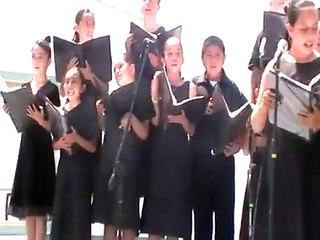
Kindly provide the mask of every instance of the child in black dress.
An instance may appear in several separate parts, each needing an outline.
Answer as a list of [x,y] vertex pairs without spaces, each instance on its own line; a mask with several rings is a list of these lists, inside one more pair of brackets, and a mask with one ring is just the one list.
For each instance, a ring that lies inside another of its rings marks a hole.
[[[72,40],[76,43],[81,44],[94,38],[95,23],[95,19],[94,15],[92,11],[88,9],[82,9],[76,14],[75,21],[75,28],[74,26],[75,31],[74,36]],[[96,76],[91,70],[89,65],[86,60],[86,68],[79,68],[84,77],[86,81],[86,92],[83,97],[89,96],[93,97],[96,102],[100,98],[108,93],[108,83],[104,82],[112,79],[104,79],[105,81],[103,81]],[[69,64],[69,68],[70,68],[77,64],[77,59],[72,59]]]
[[[310,142],[285,129],[270,123],[267,118],[273,119],[271,110],[275,102],[275,94],[269,84],[275,80],[274,70],[276,61],[280,64],[280,71],[303,84],[307,84],[320,73],[320,58],[318,53],[314,51],[316,47],[318,38],[318,11],[313,2],[301,0],[294,0],[289,4],[287,29],[291,39],[290,49],[277,59],[270,61],[266,68],[262,77],[257,105],[251,117],[252,128],[257,134],[266,129],[275,128],[277,158],[270,160],[274,163],[273,210],[272,226],[273,230],[271,238],[275,240],[285,239],[306,240],[319,239],[319,142],[319,133],[317,130]],[[270,226],[268,226],[269,198],[268,192],[271,173],[267,172],[261,177],[267,181],[262,182],[261,191],[267,193],[259,204],[257,210],[254,237],[260,240],[268,239]],[[320,122],[319,105],[313,105],[311,111],[299,110],[294,117],[299,118],[300,124],[307,128],[316,130],[320,128]],[[292,125],[297,124],[287,113],[283,116],[283,111],[278,111],[278,123],[285,118],[292,121]],[[283,102],[283,107],[296,103],[288,103],[284,97],[279,104],[280,108]],[[267,131],[270,138],[272,133]]]
[[[32,124],[25,129],[22,133],[19,153],[13,186],[10,204],[13,216],[26,220],[27,236],[27,240],[45,240],[47,216],[52,214],[55,184],[55,168],[54,155],[52,147],[52,142],[50,134],[50,125],[47,119],[46,112],[44,109],[44,98],[48,97],[55,105],[60,106],[59,93],[57,86],[47,80],[46,73],[47,69],[51,61],[51,50],[48,40],[36,41],[32,49],[32,63],[34,71],[33,78],[30,82],[24,85],[36,96],[36,102],[27,109],[28,116],[33,119]],[[11,111],[6,106],[6,111]]]
[[[91,205],[93,181],[92,171],[99,132],[99,128],[96,109],[94,107],[87,104],[81,99],[81,95],[85,92],[85,80],[80,72],[77,68],[73,68],[68,71],[62,84],[68,101],[64,108],[66,112],[67,122],[72,128],[72,132],[64,135],[63,137],[54,141],[53,145],[54,149],[60,150],[60,157],[57,174],[56,189],[52,222],[51,240],[65,240],[70,239],[87,240],[91,239]],[[67,152],[71,150],[71,155]]]
[[[88,62],[86,61],[86,68],[79,68],[85,79],[86,89],[85,93],[81,95],[83,99],[88,99],[91,101],[84,101],[88,103],[88,104],[95,105],[97,110],[100,124],[100,128],[103,129],[104,109],[104,100],[107,98],[109,89],[109,82],[112,79],[99,79],[92,71]],[[72,40],[76,43],[81,44],[94,38],[95,24],[95,17],[93,13],[90,9],[82,9],[77,12],[75,19],[75,26],[74,28],[75,32]],[[67,69],[70,69],[78,65],[78,59],[73,57],[68,64]],[[65,95],[62,87],[60,90],[61,95]],[[97,153],[99,150],[99,146],[101,141],[99,139]]]
[[[97,174],[99,177],[99,184],[94,193],[94,222],[99,222],[105,224],[105,235],[106,239],[111,240],[116,239],[116,233],[118,229],[123,231],[123,235],[124,239],[134,239],[139,229],[139,202],[138,179],[138,168],[140,167],[141,153],[143,149],[143,145],[148,136],[149,128],[149,121],[154,115],[154,109],[145,82],[142,81],[139,83],[135,81],[135,65],[127,56],[124,61],[115,65],[115,74],[116,80],[120,88],[114,91],[110,96],[109,104],[106,107],[106,132],[102,149],[101,162]],[[108,186],[108,182],[112,176],[114,177],[113,173],[116,161],[120,162],[117,167],[125,170],[116,173],[114,187]],[[116,158],[120,143],[126,128],[128,130],[119,159]],[[129,120],[131,103],[137,86],[138,90],[131,120]],[[124,201],[120,206],[119,201]],[[122,181],[122,187],[118,184]]]
[[[146,193],[142,216],[142,232],[148,233],[151,239],[159,239],[163,236],[180,237],[187,239],[191,238],[191,218],[192,214],[191,199],[191,184],[192,160],[191,149],[189,145],[189,135],[193,135],[195,126],[193,123],[188,120],[184,111],[178,115],[170,115],[166,117],[162,107],[161,96],[159,82],[163,74],[162,72],[157,72],[154,77],[151,84],[151,94],[156,112],[156,116],[152,120],[154,130],[150,140],[150,177],[148,187]],[[170,36],[164,37],[164,46],[161,46],[160,52],[163,62],[166,67],[169,80],[176,98],[180,101],[197,95],[196,87],[191,81],[184,81],[181,75],[181,66],[184,60],[181,43],[178,37]]]
[[[261,171],[265,171],[267,169],[262,168],[262,163],[267,157],[267,137],[263,134],[252,134],[251,139],[251,160],[253,164],[251,164],[251,175],[250,182],[248,182],[249,185],[246,190],[243,207],[241,223],[240,236],[240,240],[247,240],[249,232],[248,226],[249,220],[249,196],[254,202],[257,197],[263,193],[256,194],[261,182]],[[267,46],[274,42],[265,37],[265,33],[263,31],[258,34],[252,53],[251,57],[249,61],[248,68],[251,72],[251,102],[255,104],[257,99],[261,77],[265,67],[272,57],[266,56],[261,56],[262,52],[265,52],[266,46]],[[291,0],[270,0],[270,9],[268,11],[281,17],[285,16],[285,10]],[[263,50],[261,48],[262,42],[264,36],[266,43]],[[280,26],[268,26],[271,28],[282,27]]]

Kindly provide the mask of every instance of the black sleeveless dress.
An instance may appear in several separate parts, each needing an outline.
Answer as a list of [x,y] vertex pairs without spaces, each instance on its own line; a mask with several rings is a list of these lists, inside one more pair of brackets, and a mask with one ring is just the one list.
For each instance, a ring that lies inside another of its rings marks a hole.
[[[319,226],[320,226],[319,195],[319,186],[320,180],[319,176],[320,168],[319,162],[320,158],[320,137],[318,132],[314,135],[311,141],[307,141],[300,137],[276,126],[277,142],[277,159],[275,160],[274,175],[274,195],[273,199],[274,203],[273,214],[273,234],[272,239],[277,240],[289,239],[296,240],[305,240],[320,239]],[[255,239],[263,240],[268,238],[269,185],[270,177],[267,161],[263,163],[262,178],[260,192],[256,211],[255,234]],[[281,60],[280,70],[298,81],[308,84],[311,79],[320,73],[320,57],[309,63],[289,63],[286,59],[284,54]],[[270,129],[272,129],[272,123]]]
[[[78,145],[72,145],[72,156],[68,155],[65,150],[60,150],[60,157],[57,174],[56,189],[52,221],[51,240],[57,240],[70,239],[87,240],[91,239],[91,224],[92,208],[91,204],[93,188],[93,173],[94,161],[96,158],[96,154],[87,151]],[[88,140],[98,139],[99,133],[99,127],[96,109],[91,107],[87,103],[81,102],[78,106],[67,113],[68,122],[77,132],[80,136]]]
[[[142,217],[142,223],[141,232],[156,235],[165,236],[171,236],[182,237],[188,239],[191,237],[192,206],[191,202],[192,166],[192,158],[190,145],[188,135],[180,124],[170,123],[164,124],[160,123],[160,125],[154,128],[150,140],[150,176],[144,202]],[[172,86],[174,94],[178,101],[189,98],[189,82],[185,81],[182,86],[176,87]]]
[[[20,147],[15,175],[14,180],[11,199],[10,203],[12,215],[19,218],[24,218],[28,216],[45,216],[52,213],[55,185],[55,168],[54,155],[52,147],[52,141],[50,133],[35,122],[26,129],[26,130],[22,132]],[[36,105],[45,107],[43,98],[48,97],[56,106],[60,106],[59,92],[57,86],[48,81],[43,87],[39,89],[36,95]],[[30,82],[26,86],[31,90]]]
[[[139,206],[138,169],[141,165],[141,155],[145,142],[139,138],[133,130],[129,131],[123,146],[122,152],[120,156],[120,161],[124,169],[123,182],[122,189],[120,189],[118,184],[115,184],[115,189],[108,190],[108,183],[113,171],[118,149],[124,132],[123,129],[119,128],[121,119],[124,115],[130,111],[130,107],[137,82],[133,82],[116,90],[111,94],[109,103],[106,107],[106,132],[101,150],[101,157],[99,165],[99,170],[96,172],[98,181],[94,192],[93,213],[93,222],[97,222],[116,226],[122,229],[132,229],[136,231],[139,229]],[[154,115],[154,108],[145,83],[141,81],[139,88],[135,104],[133,110],[133,114],[141,121],[145,121],[151,119]],[[121,209],[119,209],[119,190],[121,192],[123,203]]]
[[[153,78],[156,70],[151,63],[149,58],[146,59],[145,65],[142,70],[142,56],[141,48],[136,47],[134,42],[131,49],[131,54],[133,58],[136,69],[136,77],[138,77],[139,71],[142,71],[142,81],[146,83],[148,89],[148,93],[151,97],[150,93],[151,81]],[[141,158],[140,165],[138,169],[139,180],[138,180],[140,196],[144,195],[147,189],[147,184],[146,184],[149,172],[150,162],[149,160],[150,158],[149,146],[150,142],[148,138],[144,145],[143,154],[142,152]],[[158,36],[165,32],[165,28],[161,25],[156,31],[152,33]],[[155,44],[150,47],[149,51],[154,53],[157,47]],[[153,131],[151,123],[150,125],[150,131]]]

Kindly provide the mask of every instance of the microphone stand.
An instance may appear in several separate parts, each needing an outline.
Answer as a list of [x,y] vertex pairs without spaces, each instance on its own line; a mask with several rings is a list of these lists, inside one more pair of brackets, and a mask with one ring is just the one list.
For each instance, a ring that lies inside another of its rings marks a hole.
[[248,200],[248,208],[249,212],[248,213],[249,217],[248,218],[248,236],[249,240],[253,240],[254,234],[254,229],[253,214],[255,206],[254,204],[254,200],[253,187],[251,183],[252,176],[252,172],[256,166],[257,165],[253,162],[254,160],[254,154],[255,148],[253,143],[254,139],[253,133],[251,129],[250,131],[249,143],[250,153],[250,161],[249,168],[247,172],[247,180]]
[[[255,135],[251,127],[249,137],[250,160],[249,168],[247,172],[247,176],[248,204],[248,211],[249,209],[248,216],[248,239],[250,240],[254,240],[255,224],[256,219],[257,207],[258,202],[261,183],[261,176],[262,172],[263,164],[262,162],[258,164],[254,163],[255,158],[254,154],[257,150],[257,149],[254,143],[255,137]],[[266,42],[265,40],[263,44],[262,42],[259,48],[259,68],[262,73],[264,68],[263,64],[264,50]],[[254,187],[256,187],[252,184],[256,181],[251,182],[252,178],[253,172],[257,167],[260,168],[258,181],[255,194],[254,193]],[[261,163],[261,166],[256,166]],[[263,45],[262,49],[261,45]]]
[[275,75],[276,79],[275,80],[275,93],[274,118],[274,122],[272,130],[272,136],[268,161],[269,183],[269,208],[268,223],[269,227],[268,236],[268,240],[272,240],[273,238],[273,217],[274,195],[274,174],[275,162],[277,159],[277,130],[278,110],[279,88],[279,83],[280,63],[280,59],[283,53],[284,52],[281,52],[278,57],[276,62],[274,66]]
[[[113,172],[108,182],[109,192],[116,188],[117,209],[116,211],[117,215],[116,222],[119,227],[118,232],[118,239],[121,240],[122,236],[122,231],[121,226],[123,221],[122,217],[123,203],[123,190],[124,178],[126,174],[125,164],[120,160],[124,145],[126,139],[129,131],[129,126],[123,129],[123,133],[118,149],[115,159],[115,163],[114,165]],[[152,42],[146,42],[144,49],[142,55],[141,53],[142,62],[140,66],[139,73],[136,81],[137,81],[136,87],[135,87],[132,100],[130,107],[128,121],[130,123],[132,117],[133,111],[134,106],[136,101],[137,95],[139,88],[141,80],[142,82],[143,71],[145,67],[146,61],[148,58],[149,49]],[[105,235],[106,230],[103,234]]]

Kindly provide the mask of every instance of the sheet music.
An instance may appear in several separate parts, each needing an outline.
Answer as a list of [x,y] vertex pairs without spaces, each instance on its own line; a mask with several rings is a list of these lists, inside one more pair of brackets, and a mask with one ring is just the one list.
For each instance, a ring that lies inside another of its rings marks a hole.
[[66,117],[64,112],[60,109],[62,108],[58,108],[47,98],[45,98],[45,101],[46,107],[49,117],[50,123],[51,121],[52,134],[55,140],[56,140],[62,137],[64,133],[66,133],[70,131],[71,129],[67,121],[67,117]]
[[239,108],[234,111],[231,112],[226,101],[224,97],[223,98],[223,99],[225,103],[226,109],[229,117],[231,118],[235,118],[237,116],[248,107],[249,104],[250,106],[250,102],[248,101],[243,105]]
[[[290,79],[283,74],[279,74],[279,95],[280,97],[278,107],[277,126],[292,133],[301,137],[307,140],[310,140],[310,129],[302,125],[297,114],[299,110],[310,111],[314,105],[315,106],[319,104],[319,90],[315,91],[312,89],[319,89],[318,84],[313,81],[308,85],[301,86],[302,83],[296,84]],[[270,75],[273,76],[269,78],[268,87],[275,89],[276,79],[276,75]],[[269,112],[268,118],[270,123],[274,124],[274,107]]]

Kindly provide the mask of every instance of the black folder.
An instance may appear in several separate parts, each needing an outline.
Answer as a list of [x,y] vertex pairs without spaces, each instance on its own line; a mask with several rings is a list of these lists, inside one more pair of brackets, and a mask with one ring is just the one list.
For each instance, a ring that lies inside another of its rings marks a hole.
[[58,82],[62,82],[67,69],[68,64],[72,58],[78,58],[78,65],[81,69],[86,67],[85,62],[86,60],[88,62],[92,71],[101,81],[105,82],[109,82],[112,78],[112,60],[111,55],[110,36],[105,36],[93,39],[83,43],[79,44],[54,36],[53,39],[53,44],[55,60],[55,65],[56,77]]
[[45,103],[48,116],[51,126],[51,130],[54,140],[59,140],[65,133],[69,133],[72,132],[71,126],[68,124],[68,120],[66,114],[58,108],[47,98],[45,98]]
[[188,98],[182,101],[178,102],[176,98],[173,93],[172,88],[167,75],[165,67],[163,69],[163,73],[159,84],[161,99],[160,103],[162,107],[162,122],[166,122],[169,115],[177,115],[181,114],[182,110],[184,111],[188,120],[193,123],[197,123],[201,119],[205,112],[208,103],[208,99],[203,96],[199,96]]
[[10,112],[10,116],[18,132],[21,132],[28,128],[32,123],[32,119],[28,116],[27,115],[27,108],[32,104],[36,102],[36,98],[35,97],[32,93],[31,89],[26,86],[24,86],[16,90],[9,92],[0,92],[3,97],[5,103],[8,107]]
[[226,100],[223,95],[221,90],[219,84],[216,84],[213,92],[212,97],[214,103],[214,108],[211,112],[212,115],[216,115],[218,119],[218,130],[215,134],[219,144],[213,148],[215,154],[223,153],[224,149],[226,145],[234,142],[240,138],[244,136],[247,128],[247,122],[253,110],[249,101],[246,102],[234,111],[230,111],[230,109]]

